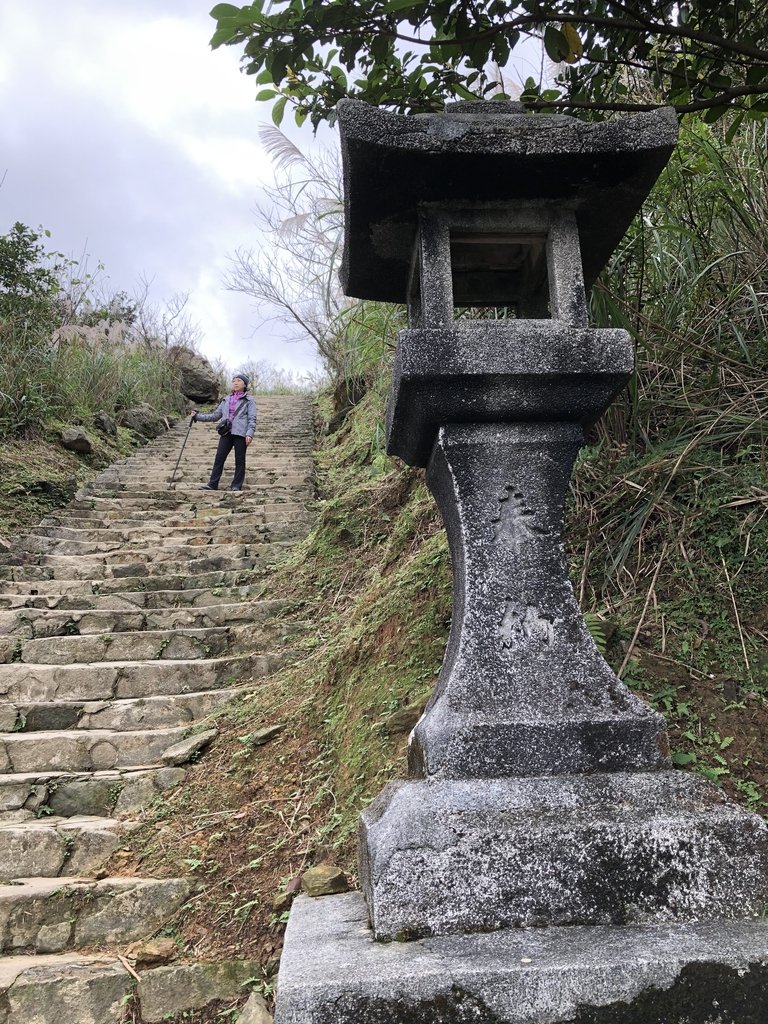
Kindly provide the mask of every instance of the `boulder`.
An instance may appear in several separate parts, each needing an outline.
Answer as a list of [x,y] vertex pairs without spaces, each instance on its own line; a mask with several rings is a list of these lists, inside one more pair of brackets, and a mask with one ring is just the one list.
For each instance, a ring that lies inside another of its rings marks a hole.
[[167,428],[166,422],[154,408],[146,403],[142,403],[136,407],[123,411],[120,418],[120,425],[130,429],[147,438],[154,438],[163,433]]
[[169,354],[171,361],[179,373],[181,378],[180,385],[182,394],[188,399],[196,403],[214,402],[218,400],[221,386],[220,378],[207,359],[188,348],[182,346],[178,346],[171,349]]
[[61,442],[63,447],[68,450],[81,454],[92,454],[94,450],[93,445],[86,432],[82,427],[68,427],[63,430],[61,434]]
[[94,415],[93,422],[95,427],[104,433],[114,436],[117,434],[117,423],[109,414],[101,410]]

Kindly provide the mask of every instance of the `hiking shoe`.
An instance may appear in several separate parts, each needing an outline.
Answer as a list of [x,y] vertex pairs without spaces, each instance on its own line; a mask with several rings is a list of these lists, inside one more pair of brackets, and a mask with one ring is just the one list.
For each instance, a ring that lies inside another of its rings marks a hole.
[[205,483],[207,484],[202,484],[198,486],[198,489],[205,490],[209,490],[213,491],[219,489],[216,487],[214,487],[209,484]]
[[243,489],[240,487],[230,487],[229,490],[232,491],[239,492]]

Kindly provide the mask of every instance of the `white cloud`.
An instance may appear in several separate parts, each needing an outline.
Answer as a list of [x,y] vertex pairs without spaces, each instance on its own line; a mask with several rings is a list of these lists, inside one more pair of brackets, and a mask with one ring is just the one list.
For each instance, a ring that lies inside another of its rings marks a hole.
[[[258,126],[269,119],[269,111],[253,102],[254,84],[238,72],[239,53],[227,48],[212,52],[207,44],[215,24],[198,0],[66,0],[39,0],[34,4],[2,4],[0,19],[0,179],[7,172],[0,194],[0,233],[17,220],[50,228],[54,247],[78,256],[86,249],[93,263],[103,261],[113,288],[131,291],[142,276],[153,281],[151,296],[157,303],[177,292],[190,292],[189,311],[205,330],[204,352],[212,357],[223,356],[230,365],[250,359],[267,359],[291,369],[313,368],[315,359],[310,346],[286,344],[276,329],[253,330],[259,318],[245,298],[223,290],[221,276],[230,252],[259,243],[251,212],[272,172],[269,161],[258,142]],[[311,144],[311,135],[303,135],[301,145]]]

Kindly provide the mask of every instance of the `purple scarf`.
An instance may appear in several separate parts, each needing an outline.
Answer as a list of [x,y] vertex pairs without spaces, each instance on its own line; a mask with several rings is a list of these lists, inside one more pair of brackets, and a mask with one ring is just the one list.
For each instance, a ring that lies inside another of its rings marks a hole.
[[234,392],[229,395],[229,415],[228,417],[231,421],[234,417],[236,407],[240,399],[244,396],[245,392],[236,393]]

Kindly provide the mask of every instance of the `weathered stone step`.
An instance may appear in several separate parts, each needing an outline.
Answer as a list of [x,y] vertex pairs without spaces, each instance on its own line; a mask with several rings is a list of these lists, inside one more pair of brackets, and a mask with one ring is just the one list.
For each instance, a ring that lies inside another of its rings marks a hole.
[[263,526],[244,529],[235,528],[219,531],[217,536],[203,528],[180,535],[158,535],[147,529],[127,536],[100,530],[103,536],[95,536],[96,531],[87,531],[79,538],[52,536],[45,537],[28,535],[17,540],[13,545],[13,550],[31,553],[85,556],[87,557],[104,554],[122,554],[126,560],[135,558],[138,553],[147,552],[149,557],[161,552],[165,556],[192,546],[197,550],[208,547],[225,548],[236,546],[241,549],[250,544],[267,542],[272,539],[272,531]]
[[[116,470],[108,479],[103,476],[98,483],[111,485],[117,483],[127,489],[152,490],[165,490],[173,475],[173,470],[169,460],[167,466],[145,469],[128,467]],[[263,468],[255,471],[249,466],[246,475],[246,484],[250,484],[249,491],[277,483],[283,488],[307,483],[312,480],[313,466],[308,460],[304,465],[299,464],[288,469],[279,467]],[[206,464],[204,468],[200,466],[177,473],[174,481],[189,487],[194,487],[208,479],[211,464]],[[221,479],[219,486],[222,490],[229,486],[229,476],[225,466],[225,472]]]
[[[255,961],[223,961],[141,968],[138,982],[121,960],[113,955],[62,953],[33,956],[13,956],[0,959],[0,1024],[115,1024],[132,1020],[148,1024],[159,1024],[164,1021],[200,1020],[198,1013],[218,1000],[229,1002],[243,996],[247,981],[260,975],[260,964]],[[214,1020],[215,1010],[212,1005],[206,1019]],[[77,1016],[63,1017],[70,1007]]]
[[[222,582],[240,582],[238,575],[278,561],[286,555],[291,545],[263,545],[258,556],[231,558],[208,556],[187,560],[171,560],[156,562],[135,561],[108,565],[70,556],[44,556],[43,564],[11,565],[0,565],[0,579],[12,582],[85,579],[99,582],[99,591],[106,592],[102,582],[131,579],[133,584],[129,589],[140,589],[139,581],[148,581],[156,577],[163,580],[155,587],[161,589],[185,589],[182,581],[189,581],[186,586],[196,588],[209,584],[207,580],[201,582],[200,577],[218,574],[223,574]],[[7,591],[3,584],[0,589]]]
[[[253,586],[257,574],[252,569],[240,570],[217,570],[194,573],[159,574],[154,576],[125,574],[99,580],[85,579],[69,579],[65,577],[44,576],[37,570],[35,579],[5,578],[4,573],[14,574],[5,567],[0,567],[0,591],[6,595],[46,596],[59,594],[80,596],[94,594],[102,597],[122,593],[134,593],[141,590],[160,592],[215,589],[228,587]],[[20,567],[16,572],[22,572]]]
[[291,536],[300,528],[305,528],[309,522],[309,516],[300,517],[294,512],[270,523],[264,522],[264,516],[244,514],[240,517],[227,516],[225,523],[203,519],[180,520],[171,525],[152,525],[148,523],[105,526],[94,520],[72,520],[65,525],[42,524],[34,528],[24,537],[25,547],[28,542],[41,540],[110,543],[114,541],[152,543],[193,539],[200,544],[199,538],[205,537],[205,543],[219,543],[232,537],[239,541],[246,541],[267,531],[275,535],[278,530],[292,531]]
[[125,731],[190,726],[245,692],[246,687],[231,687],[185,694],[156,696],[109,701],[62,701],[26,703],[0,702],[0,731],[19,733],[68,729]]
[[117,818],[138,814],[182,782],[187,772],[182,767],[161,767],[106,770],[91,772],[36,772],[9,774],[0,774],[0,820],[11,822],[38,820],[45,814],[63,817],[86,816]]
[[[298,456],[287,453],[270,457],[264,453],[248,454],[247,473],[256,476],[265,473],[295,474],[313,472],[313,461],[309,455]],[[154,456],[121,465],[115,465],[107,472],[111,475],[117,475],[120,479],[135,478],[138,482],[145,478],[163,479],[170,478],[175,467],[174,455],[170,452],[165,458]],[[208,473],[213,461],[210,457],[197,459],[193,451],[189,459],[184,459],[176,472],[176,479],[181,475],[187,477],[193,471]]]
[[206,607],[163,607],[155,609],[137,609],[132,603],[126,608],[110,608],[108,599],[104,598],[107,608],[51,610],[28,608],[21,610],[0,610],[0,633],[9,634],[26,639],[98,634],[111,632],[144,631],[179,629],[201,629],[259,622],[277,614],[288,606],[288,601],[255,601],[232,604],[216,604]]
[[34,877],[83,876],[96,870],[104,864],[120,845],[120,823],[110,818],[81,816],[77,817],[50,817],[38,820],[7,824],[0,822],[0,879],[7,881],[19,877]]
[[277,503],[282,500],[288,503],[305,503],[314,497],[314,488],[309,484],[285,486],[275,484],[266,486],[260,484],[252,486],[247,484],[241,492],[232,492],[227,489],[213,491],[199,489],[199,484],[203,482],[199,480],[190,484],[170,485],[164,490],[145,490],[138,488],[126,489],[121,485],[114,487],[94,485],[84,496],[100,497],[105,499],[124,500],[145,508],[150,508],[156,505],[166,509],[170,507],[167,497],[177,496],[182,502],[197,499],[202,504],[229,508],[239,502],[246,506],[253,504],[259,506],[266,502]]
[[263,524],[246,528],[234,527],[208,531],[203,527],[176,534],[159,535],[145,530],[126,536],[108,530],[100,531],[101,536],[94,536],[96,531],[83,531],[82,539],[54,536],[30,536],[16,539],[11,548],[13,554],[22,558],[11,558],[10,562],[31,561],[33,555],[48,554],[95,558],[103,555],[105,561],[130,561],[142,556],[159,557],[165,560],[176,557],[198,557],[198,553],[211,553],[216,556],[249,554],[254,547],[258,549],[265,544],[294,542],[306,534],[306,526],[288,523],[281,526],[267,526]]
[[17,884],[0,886],[0,951],[5,952],[25,952],[31,949],[41,954],[129,942],[152,934],[179,909],[193,889],[189,879],[156,879],[110,878],[97,881],[72,878],[64,885],[60,879],[25,878]]
[[[206,608],[220,605],[241,604],[262,591],[264,587],[253,585],[249,586],[216,588],[215,591],[203,588],[192,590],[156,590],[122,591],[104,594],[94,593],[88,581],[76,581],[82,583],[81,592],[35,594],[31,593],[0,593],[0,610],[38,609],[52,611],[90,610],[94,609],[115,610],[193,608]],[[15,583],[18,588],[24,585]]]
[[275,501],[274,495],[295,490],[304,493],[312,483],[312,478],[307,474],[293,474],[289,476],[274,474],[274,479],[265,480],[260,473],[261,479],[246,479],[243,490],[239,492],[230,492],[228,477],[223,477],[216,491],[200,489],[200,484],[206,482],[207,474],[190,476],[171,483],[169,471],[169,480],[158,480],[153,486],[142,479],[136,479],[130,485],[118,477],[100,478],[87,485],[81,493],[85,496],[123,497],[134,498],[141,497],[148,501],[164,502],[173,497],[183,500],[211,501],[224,495],[234,504],[238,500],[245,503]]
[[[46,518],[39,526],[32,529],[31,534],[44,536],[53,535],[60,530],[85,531],[103,531],[98,538],[132,533],[141,530],[161,534],[167,531],[180,530],[224,529],[228,527],[266,526],[271,527],[286,524],[305,526],[312,523],[312,515],[304,508],[287,503],[265,512],[254,505],[241,511],[221,510],[212,505],[199,510],[200,514],[182,507],[151,516],[121,515],[114,510],[85,511],[76,508],[72,514]],[[74,532],[69,539],[78,539]]]
[[[92,955],[73,953],[4,956],[0,960],[0,1023],[5,1024],[110,1024],[121,1021],[125,1008],[132,996],[135,980],[119,960],[110,954]],[[67,1020],[64,1015],[70,1008],[71,1012]]]
[[16,648],[4,658],[5,662],[19,660],[27,663],[65,665],[96,662],[166,660],[193,660],[219,657],[232,650],[236,637],[235,629],[228,627],[213,627],[204,629],[152,630],[91,634],[76,636],[60,636],[28,640],[20,639]]
[[234,559],[263,556],[266,548],[292,546],[289,541],[266,541],[255,538],[252,543],[220,543],[196,544],[183,542],[166,545],[137,544],[123,547],[119,542],[91,545],[96,551],[87,551],[79,547],[78,542],[64,541],[53,545],[53,552],[25,550],[21,555],[11,551],[2,560],[9,565],[67,565],[66,559],[73,559],[75,564],[95,567],[147,562],[162,563],[179,561],[188,562],[200,559]]
[[164,752],[184,737],[188,726],[174,728],[118,732],[110,730],[55,730],[26,733],[0,733],[0,770],[6,774],[55,771],[83,772],[128,767],[146,767],[159,766]]
[[54,664],[12,663],[0,664],[0,693],[5,701],[16,703],[126,699],[203,691],[231,687],[236,680],[263,678],[283,666],[292,656],[291,651],[200,660],[115,661],[92,664]]
[[281,498],[269,498],[257,501],[245,492],[235,493],[226,491],[216,492],[196,491],[187,495],[168,491],[149,505],[144,499],[130,495],[112,496],[83,495],[74,499],[67,507],[67,512],[83,513],[105,519],[135,519],[161,523],[164,518],[188,514],[193,517],[236,516],[240,514],[279,513],[283,508],[294,509],[304,507],[303,502]]

